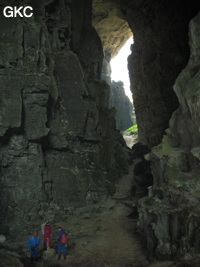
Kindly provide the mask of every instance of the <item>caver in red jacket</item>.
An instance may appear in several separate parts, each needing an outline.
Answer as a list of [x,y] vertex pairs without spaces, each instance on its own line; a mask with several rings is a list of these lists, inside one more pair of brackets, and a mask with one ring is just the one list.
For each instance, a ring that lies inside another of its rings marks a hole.
[[47,222],[44,227],[44,249],[47,249],[48,246],[51,247],[52,241],[52,232],[50,224],[50,222]]

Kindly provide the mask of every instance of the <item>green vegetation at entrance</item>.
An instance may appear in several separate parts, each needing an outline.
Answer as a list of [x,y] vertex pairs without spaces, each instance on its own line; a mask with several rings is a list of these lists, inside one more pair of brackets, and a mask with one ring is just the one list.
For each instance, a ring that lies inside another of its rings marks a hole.
[[134,124],[134,125],[127,129],[126,132],[127,133],[134,132],[138,132],[138,129],[137,124]]

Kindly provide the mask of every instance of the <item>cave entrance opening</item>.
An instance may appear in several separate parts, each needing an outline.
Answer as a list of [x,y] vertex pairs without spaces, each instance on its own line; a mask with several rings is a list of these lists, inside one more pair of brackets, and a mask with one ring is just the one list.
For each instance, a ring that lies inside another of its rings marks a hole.
[[128,67],[128,57],[131,53],[131,47],[134,42],[133,35],[125,43],[116,55],[111,59],[110,64],[111,69],[110,72],[111,83],[110,102],[110,106],[116,108],[116,127],[120,130],[123,137],[128,147],[132,148],[133,144],[137,141],[138,136],[136,120],[134,110],[132,93],[130,89],[130,81]]
[[116,82],[121,81],[123,82],[124,86],[125,93],[129,98],[132,103],[132,94],[130,88],[130,81],[128,73],[128,66],[127,68],[128,56],[130,55],[131,51],[131,46],[133,43],[134,42],[133,37],[132,37],[128,39],[124,45],[120,50],[116,56],[112,58],[110,63],[111,67],[111,80]]
[[115,108],[116,112],[115,118],[116,120],[116,128],[123,134],[128,129],[132,127],[135,123],[135,116],[133,110],[133,100],[130,88],[129,72],[127,66],[127,58],[131,52],[130,48],[133,41],[133,33],[127,21],[118,6],[111,1],[107,1],[93,0],[92,21],[92,25],[96,30],[101,40],[104,55],[101,75],[101,79],[107,82],[110,86],[110,91],[109,106]]

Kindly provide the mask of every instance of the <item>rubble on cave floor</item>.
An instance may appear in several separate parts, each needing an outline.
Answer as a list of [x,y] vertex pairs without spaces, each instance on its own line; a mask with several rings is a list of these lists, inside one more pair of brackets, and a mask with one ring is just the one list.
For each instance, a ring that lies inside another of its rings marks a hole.
[[[25,246],[25,241],[27,237],[23,237],[20,243],[7,241],[1,244],[1,251],[0,258],[1,262],[0,266],[5,267],[39,267],[43,266],[48,267],[63,267],[67,266],[76,267],[161,267],[180,267],[185,266],[182,262],[165,262],[149,263],[147,259],[147,255],[145,247],[145,240],[142,241],[137,231],[137,201],[132,195],[130,189],[132,185],[132,180],[133,166],[130,166],[129,173],[122,178],[116,187],[116,192],[114,196],[106,201],[92,205],[73,210],[71,215],[58,221],[52,222],[53,232],[53,243],[52,248],[45,251],[42,250],[42,244],[40,247],[40,259],[36,262],[30,262],[28,257],[29,253]],[[58,262],[56,253],[57,235],[56,229],[60,225],[68,231],[69,237],[67,261],[62,258]],[[189,261],[187,266],[200,266],[198,261]],[[9,253],[9,249],[14,251]]]

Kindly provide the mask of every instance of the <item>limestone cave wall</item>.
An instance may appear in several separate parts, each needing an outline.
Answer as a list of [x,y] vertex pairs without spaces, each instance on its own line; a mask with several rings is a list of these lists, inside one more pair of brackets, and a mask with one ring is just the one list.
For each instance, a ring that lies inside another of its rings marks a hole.
[[123,20],[127,21],[134,35],[134,43],[132,47],[132,53],[129,57],[129,73],[139,134],[139,139],[141,143],[151,148],[151,152],[144,158],[150,161],[153,178],[153,185],[148,188],[148,195],[139,201],[139,219],[140,233],[144,233],[150,257],[159,259],[190,258],[199,256],[199,224],[199,191],[200,166],[199,145],[199,113],[200,109],[199,102],[199,17],[198,12],[200,8],[199,1],[147,1],[107,0],[106,2],[119,9],[117,15]]
[[200,21],[200,12],[190,23],[190,29],[189,33],[190,39],[190,58],[187,65],[178,76],[174,85],[174,89],[177,95],[180,106],[173,114],[169,123],[169,127],[166,131],[166,134],[159,145],[154,147],[150,153],[151,167],[154,179],[153,186],[149,188],[148,196],[144,198],[140,201],[140,226],[145,232],[150,255],[162,259],[171,259],[176,257],[188,259],[189,258],[198,257],[200,252],[199,245],[200,241],[199,236],[200,226],[199,213],[200,215],[199,201],[200,187],[199,183],[200,175],[200,133],[199,126],[200,120],[199,116],[200,106],[200,101],[199,94],[200,90],[199,81],[200,77],[199,75],[200,67],[199,63],[200,53],[200,41],[199,37]]
[[[55,220],[75,207],[104,199],[115,191],[115,183],[126,169],[127,157],[124,141],[116,129],[114,113],[109,107],[109,84],[100,80],[103,61],[108,68],[110,59],[124,41],[119,41],[116,36],[106,34],[98,35],[92,24],[97,28],[109,7],[111,16],[113,7],[114,16],[126,22],[124,26],[125,32],[128,24],[134,35],[134,43],[129,61],[129,72],[139,132],[140,141],[152,149],[146,159],[150,160],[153,177],[153,185],[148,190],[148,195],[139,201],[139,226],[145,237],[151,258],[165,259],[191,257],[199,254],[199,192],[200,147],[199,112],[200,108],[199,91],[199,43],[200,15],[196,15],[200,7],[198,1],[165,1],[115,0],[93,1],[93,9],[97,5],[97,16],[92,16],[92,1],[84,0],[38,0],[30,1],[17,1],[34,7],[34,17],[27,19],[15,18],[7,19],[0,15],[0,42],[1,46],[0,63],[0,191],[1,213],[0,219],[1,233],[13,235],[22,230],[27,231],[45,219]],[[1,1],[0,8],[6,5],[14,5],[16,1]],[[188,36],[188,27],[190,21],[190,42]],[[110,46],[115,40],[119,45]]]
[[148,191],[148,196],[141,199],[139,203],[139,226],[146,239],[150,257],[159,259],[188,258],[197,257],[199,253],[199,211],[199,180],[200,176],[199,145],[200,136],[199,127],[199,64],[199,16],[198,12],[200,8],[198,1],[171,1],[165,2],[161,0],[157,6],[155,1],[142,3],[138,2],[119,1],[115,2],[121,6],[129,24],[134,33],[134,44],[132,48],[132,54],[129,58],[129,71],[139,132],[139,140],[153,149],[146,159],[150,160],[153,177],[153,184]]
[[[150,147],[158,144],[162,139],[165,130],[168,126],[169,120],[173,112],[178,106],[178,100],[173,88],[175,80],[180,72],[186,65],[189,58],[188,31],[188,24],[191,18],[196,15],[200,4],[196,0],[190,1],[160,1],[158,4],[157,1],[137,1],[107,0],[103,1],[97,0],[93,0],[93,23],[102,40],[104,51],[104,70],[103,74],[110,71],[108,64],[111,58],[117,51],[114,44],[123,43],[122,35],[126,41],[131,35],[127,28],[131,29],[134,39],[134,43],[132,46],[132,53],[129,57],[129,75],[131,83],[131,90],[133,94],[135,112],[136,114],[139,133],[139,140]],[[113,25],[110,20],[115,21],[115,27]],[[109,31],[109,34],[105,34]]]
[[198,1],[166,1],[160,1],[157,6],[156,1],[142,3],[139,1],[132,4],[125,0],[124,5],[124,13],[134,34],[134,44],[132,47],[132,54],[129,58],[129,74],[131,82],[131,89],[133,94],[135,110],[138,126],[139,138],[142,143],[151,147],[157,144],[161,141],[164,131],[168,127],[168,123],[172,113],[178,106],[177,98],[173,90],[173,86],[176,78],[180,72],[186,65],[189,58],[188,31],[188,24],[191,18],[197,14],[198,6]]
[[[103,56],[101,41],[91,23],[92,1],[75,0],[71,1],[35,0],[33,1],[18,1],[19,5],[28,4],[34,7],[34,16],[28,19],[24,18],[6,18],[1,15],[0,20],[1,33],[0,40],[1,45],[0,66],[0,164],[0,192],[1,212],[0,219],[1,233],[9,235],[27,231],[36,227],[45,219],[54,220],[63,213],[67,214],[74,207],[91,203],[104,199],[115,191],[114,183],[120,177],[120,173],[126,170],[126,159],[124,142],[115,127],[114,113],[109,108],[109,87],[106,83],[99,80]],[[13,6],[16,1],[1,1],[0,9],[9,4]]]

